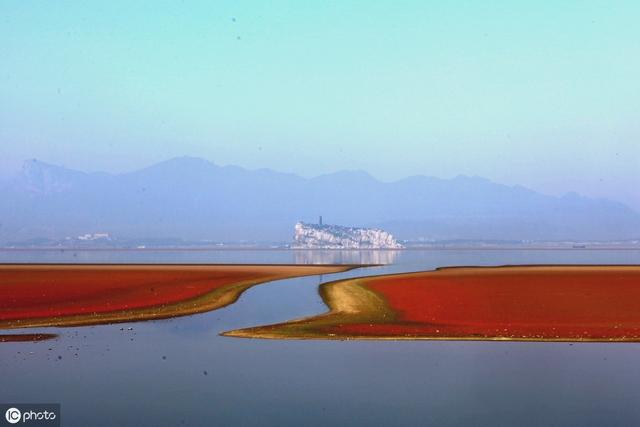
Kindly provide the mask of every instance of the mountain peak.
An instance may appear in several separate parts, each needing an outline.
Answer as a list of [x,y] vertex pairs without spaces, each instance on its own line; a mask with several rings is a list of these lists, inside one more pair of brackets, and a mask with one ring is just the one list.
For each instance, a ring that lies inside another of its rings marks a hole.
[[206,172],[217,168],[219,167],[212,162],[202,158],[187,156],[181,156],[165,160],[151,165],[145,168],[130,173],[130,175],[137,175],[150,173],[165,176],[167,177],[175,175],[179,176],[185,174],[190,174]]
[[72,187],[74,179],[86,175],[85,173],[65,168],[66,167],[46,163],[33,158],[23,162],[21,173],[18,179],[28,192],[51,193],[62,192],[68,190]]
[[180,156],[172,158],[160,162],[153,165],[151,167],[159,166],[182,167],[206,167],[217,166],[212,162],[202,158],[190,156]]
[[582,196],[578,193],[574,191],[572,191],[565,193],[562,197],[563,199],[570,200],[578,200],[582,198]]

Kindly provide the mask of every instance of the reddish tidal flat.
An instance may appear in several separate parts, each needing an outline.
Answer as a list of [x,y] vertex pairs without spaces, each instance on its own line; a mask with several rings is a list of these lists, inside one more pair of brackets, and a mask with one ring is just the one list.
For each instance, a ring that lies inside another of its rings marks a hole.
[[3,264],[0,268],[0,329],[51,326],[74,326],[167,318],[213,310],[233,303],[248,288],[259,283],[301,276],[342,272],[355,267],[347,265],[121,265]]
[[279,324],[226,332],[228,336],[263,338],[374,339],[512,340],[567,341],[640,341],[640,266],[509,266],[505,267],[467,267],[445,268],[434,271],[359,278],[321,284],[320,294],[331,311],[322,315]]
[[52,339],[58,336],[54,334],[46,334],[38,333],[36,334],[26,334],[4,335],[0,335],[0,343],[5,342],[25,342],[42,341]]

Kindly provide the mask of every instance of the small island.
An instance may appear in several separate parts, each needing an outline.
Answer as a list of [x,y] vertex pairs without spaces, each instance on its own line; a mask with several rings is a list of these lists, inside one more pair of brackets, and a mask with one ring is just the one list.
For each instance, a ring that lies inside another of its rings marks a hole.
[[389,233],[381,229],[371,228],[351,227],[336,225],[323,224],[321,216],[317,224],[312,224],[301,222],[296,223],[295,227],[294,242],[291,247],[294,249],[400,249],[404,247]]

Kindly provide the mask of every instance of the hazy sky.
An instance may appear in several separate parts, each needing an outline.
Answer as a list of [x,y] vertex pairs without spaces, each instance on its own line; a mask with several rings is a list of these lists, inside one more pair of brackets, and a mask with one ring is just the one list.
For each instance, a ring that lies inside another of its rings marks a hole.
[[622,200],[640,209],[640,5],[639,1],[489,1],[383,1],[145,2],[35,2],[25,0],[0,2],[0,175],[12,174],[27,157],[85,170],[127,171],[181,154],[204,157],[219,164],[235,164],[251,168],[267,167],[309,176],[341,169],[364,169],[384,181],[417,174],[451,177],[458,174],[479,175],[508,184],[519,184],[557,195],[570,190]]

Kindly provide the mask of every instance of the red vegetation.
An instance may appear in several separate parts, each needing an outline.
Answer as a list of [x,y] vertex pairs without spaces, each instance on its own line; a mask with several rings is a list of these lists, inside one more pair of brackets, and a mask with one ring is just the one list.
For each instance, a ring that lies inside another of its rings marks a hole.
[[155,268],[125,267],[105,271],[104,267],[84,268],[69,268],[64,270],[43,267],[38,269],[0,270],[0,320],[21,319],[39,317],[63,316],[73,314],[97,313],[154,306],[176,302],[195,297],[231,283],[260,278],[258,274],[238,269],[218,273],[206,269],[196,270],[173,268]]
[[[243,291],[255,284],[272,280],[303,275],[328,273],[349,270],[353,266],[305,266],[245,265],[0,265],[0,327],[11,328],[37,325],[44,326],[106,323],[113,321],[141,320],[188,314],[204,311],[230,304]],[[109,313],[121,313],[116,316]]]
[[394,320],[368,323],[346,323],[327,327],[325,331],[343,336],[419,336],[453,338],[566,339],[615,340],[640,340],[640,267],[598,267],[594,266],[576,267],[561,267],[452,268],[437,271],[368,278],[362,280],[361,285],[374,292],[385,300]]
[[7,342],[27,342],[42,341],[52,339],[58,336],[54,334],[37,334],[26,334],[4,335],[0,335],[0,343]]

